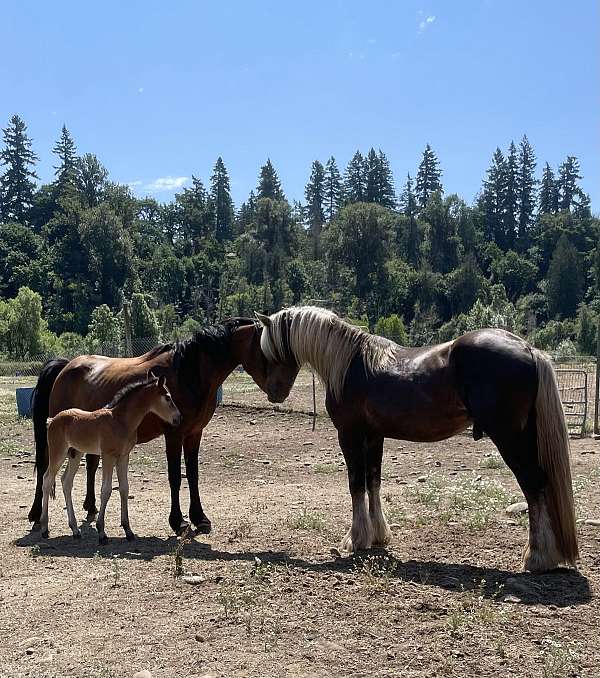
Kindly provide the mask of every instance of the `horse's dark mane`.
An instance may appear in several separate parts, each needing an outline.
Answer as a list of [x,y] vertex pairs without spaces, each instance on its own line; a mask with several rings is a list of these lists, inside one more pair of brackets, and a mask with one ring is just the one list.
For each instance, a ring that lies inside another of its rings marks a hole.
[[113,409],[126,398],[135,393],[154,381],[153,379],[142,379],[128,384],[119,390],[108,404],[103,409]]

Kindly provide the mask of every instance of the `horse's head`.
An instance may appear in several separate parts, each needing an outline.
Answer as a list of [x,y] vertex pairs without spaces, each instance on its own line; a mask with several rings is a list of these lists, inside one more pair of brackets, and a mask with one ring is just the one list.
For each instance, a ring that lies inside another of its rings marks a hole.
[[178,426],[181,422],[182,416],[179,410],[173,401],[172,397],[166,385],[166,379],[164,375],[160,376],[156,376],[152,371],[149,372],[150,384],[152,391],[152,403],[151,408],[154,413],[164,421],[173,426]]
[[293,357],[289,356],[281,360],[273,360],[268,358],[262,350],[263,334],[269,331],[270,317],[257,314],[258,322],[253,322],[251,328],[244,328],[245,346],[241,354],[241,363],[245,370],[266,394],[270,403],[282,403],[289,394],[299,371],[299,366]]

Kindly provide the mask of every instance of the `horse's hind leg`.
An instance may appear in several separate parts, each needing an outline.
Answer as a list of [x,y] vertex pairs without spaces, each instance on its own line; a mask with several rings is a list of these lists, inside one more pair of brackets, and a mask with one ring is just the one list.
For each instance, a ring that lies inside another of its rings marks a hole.
[[121,525],[125,532],[127,540],[131,541],[135,539],[135,535],[130,527],[128,511],[128,500],[129,492],[128,473],[129,453],[122,455],[116,463],[117,473],[121,503]]
[[94,521],[98,512],[95,495],[95,477],[99,464],[100,456],[93,454],[86,454],[86,494],[83,505],[83,509],[87,512],[86,521],[90,523]]
[[344,455],[348,472],[349,487],[352,500],[352,509],[353,515],[351,528],[344,538],[341,543],[341,549],[348,552],[371,548],[372,541],[372,532],[370,516],[367,509],[366,478],[366,457],[365,436],[363,431],[352,430],[338,432],[339,443]]
[[48,525],[49,497],[55,495],[55,481],[56,475],[60,469],[68,453],[68,447],[62,443],[55,443],[49,439],[48,460],[48,465],[43,477],[42,488],[43,495],[42,502],[42,512],[40,520],[41,531],[42,537],[46,538],[49,536]]
[[69,525],[73,533],[73,537],[77,539],[81,538],[81,534],[75,514],[72,497],[72,490],[74,478],[77,472],[83,454],[72,448],[69,450],[69,459],[67,467],[62,477],[62,482],[63,492],[65,499]]
[[374,545],[386,545],[391,539],[391,531],[381,507],[380,489],[381,483],[381,473],[384,438],[379,436],[368,436],[366,442],[366,480],[369,499],[369,512],[372,528],[372,541]]
[[111,455],[103,455],[102,464],[102,469],[103,473],[101,491],[101,504],[99,513],[97,518],[96,525],[99,537],[99,544],[104,545],[108,543],[108,538],[105,531],[105,516],[106,508],[112,492],[112,481],[114,465],[114,460]]

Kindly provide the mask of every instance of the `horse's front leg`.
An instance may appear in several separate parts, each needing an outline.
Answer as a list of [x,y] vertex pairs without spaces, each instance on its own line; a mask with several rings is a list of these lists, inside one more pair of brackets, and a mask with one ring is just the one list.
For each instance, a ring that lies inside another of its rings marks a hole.
[[347,467],[349,486],[352,502],[352,527],[341,542],[341,549],[348,552],[371,548],[373,536],[371,521],[367,507],[366,478],[366,456],[365,435],[363,431],[355,429],[337,431],[339,443],[344,455]]
[[201,502],[199,492],[199,450],[202,432],[186,437],[183,442],[184,457],[190,497],[189,519],[196,528],[198,532],[202,534],[209,534],[211,530],[211,522],[205,514]]
[[187,523],[184,520],[180,505],[181,469],[182,437],[180,433],[176,430],[169,430],[165,435],[166,451],[171,499],[171,506],[169,518],[169,523],[174,532],[179,535],[183,533],[187,527]]
[[380,495],[383,448],[384,439],[380,436],[368,436],[366,442],[366,480],[369,499],[369,512],[372,528],[373,545],[382,546],[386,544],[391,540],[392,534],[382,509]]
[[89,523],[93,522],[96,518],[98,511],[96,504],[95,491],[95,477],[99,464],[100,458],[98,455],[90,454],[86,454],[86,494],[83,505],[83,509],[87,512],[86,521]]

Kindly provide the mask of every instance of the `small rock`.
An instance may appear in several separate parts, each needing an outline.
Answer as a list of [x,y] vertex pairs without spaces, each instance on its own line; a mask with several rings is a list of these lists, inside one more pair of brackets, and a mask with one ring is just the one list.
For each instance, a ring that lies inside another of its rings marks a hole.
[[333,546],[330,550],[331,555],[336,558],[340,558],[343,556],[342,555],[338,548],[334,547]]
[[200,634],[196,634],[195,636],[195,640],[198,642],[205,642],[205,638],[204,636]]
[[183,581],[188,584],[193,585],[198,585],[202,583],[205,581],[203,577],[198,575],[186,575],[182,577],[182,581]]
[[257,420],[255,419],[253,419],[249,421],[250,425],[255,425],[257,424]]
[[402,529],[403,525],[400,523],[391,523],[389,526],[391,530],[397,530]]
[[510,505],[506,508],[506,513],[510,515],[522,514],[528,512],[528,504],[525,502],[517,502]]
[[423,476],[419,476],[416,480],[418,480],[416,481],[422,483],[427,481],[427,476],[425,475],[421,475]]
[[503,597],[503,602],[510,603],[522,603],[522,599],[515,595],[511,594],[508,594]]
[[136,672],[133,676],[133,678],[152,678],[152,674],[147,670],[143,670]]
[[25,479],[25,477],[21,475],[17,475],[17,479],[21,479],[19,480]]
[[305,441],[303,444],[303,446],[309,446],[314,445],[314,442],[312,441]]
[[26,647],[25,653],[28,655],[33,655],[34,653],[34,648],[32,647],[28,647],[27,649]]
[[596,526],[600,526],[600,519],[587,519],[583,521],[585,525]]

